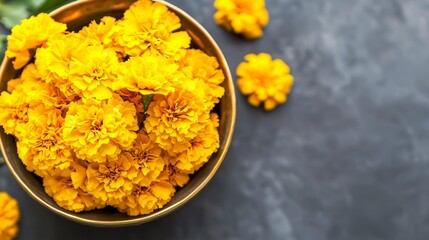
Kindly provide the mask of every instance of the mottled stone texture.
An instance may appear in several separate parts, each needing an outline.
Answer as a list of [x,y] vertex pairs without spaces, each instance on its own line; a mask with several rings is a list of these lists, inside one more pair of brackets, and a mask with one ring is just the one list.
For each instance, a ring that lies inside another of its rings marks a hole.
[[284,59],[291,67],[297,80],[287,104],[270,113],[250,107],[239,94],[237,101],[237,124],[234,140],[228,156],[214,179],[199,196],[174,213],[157,221],[135,227],[116,229],[102,229],[83,226],[60,218],[31,200],[12,178],[5,166],[0,171],[0,190],[6,190],[19,199],[22,210],[21,232],[18,239],[71,239],[119,239],[258,240],[262,239],[287,240],[429,240],[429,0],[268,0],[267,5],[271,14],[271,21],[262,39],[248,42],[227,32],[215,25],[212,19],[212,0],[171,0],[201,22],[217,41],[225,54],[233,72],[246,53],[269,52],[275,57]]

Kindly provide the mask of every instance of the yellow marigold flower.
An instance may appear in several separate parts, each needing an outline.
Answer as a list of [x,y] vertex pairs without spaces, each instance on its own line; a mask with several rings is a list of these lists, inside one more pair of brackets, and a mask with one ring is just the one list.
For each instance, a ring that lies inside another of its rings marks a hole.
[[221,85],[225,78],[221,69],[219,69],[219,64],[216,58],[209,56],[202,51],[197,49],[190,49],[186,51],[186,55],[178,62],[182,70],[185,74],[188,79],[196,79],[204,81],[208,85],[205,89],[207,100],[209,103],[209,109],[212,109],[216,103],[218,103],[220,98],[224,95],[225,90]]
[[185,151],[179,154],[174,158],[172,158],[171,163],[179,170],[184,173],[192,174],[204,165],[209,159],[212,154],[218,150],[219,146],[219,134],[217,128],[219,125],[219,119],[217,114],[213,113],[211,116],[211,121],[208,121],[206,127],[199,132],[197,136],[190,141],[190,147]]
[[75,152],[77,157],[85,160],[97,162],[105,162],[107,157],[116,158],[122,149],[129,149],[136,137],[136,133],[134,131],[138,130],[135,108],[133,104],[122,100],[121,97],[115,94],[111,99],[100,101],[92,99],[85,99],[75,102],[70,103],[68,112],[65,118],[63,134],[64,141],[71,146]]
[[[137,57],[132,57],[127,61],[119,65],[118,72],[118,80],[112,83],[115,90],[123,89],[127,89],[130,91],[138,92],[143,95],[159,94],[166,95],[174,90],[172,83],[177,82],[182,76],[178,70],[178,65],[171,62],[164,57],[148,54],[143,55],[145,56]],[[127,68],[127,72],[123,70]]]
[[98,208],[104,207],[104,205],[98,201],[90,194],[86,192],[79,188],[75,188],[70,177],[58,176],[52,176],[48,175],[43,178],[43,185],[47,194],[54,199],[57,204],[61,207],[67,210],[75,212],[79,212],[92,210]]
[[155,181],[148,187],[143,187],[138,185],[134,185],[131,194],[127,195],[116,207],[117,207],[119,211],[124,212],[131,216],[135,216],[143,214],[148,214],[158,209],[163,207],[166,203],[170,201],[175,192],[174,186],[169,182],[168,175],[168,171],[163,171],[156,181]]
[[217,24],[222,26],[229,31],[232,31],[238,34],[241,34],[245,37],[249,39],[253,39],[261,37],[263,34],[263,28],[268,24],[269,20],[269,15],[268,11],[265,7],[265,0],[215,0],[214,5],[217,11],[214,16],[215,21]]
[[116,24],[116,19],[107,15],[100,20],[100,23],[98,23],[94,20],[87,26],[84,27],[77,33],[83,36],[84,38],[90,42],[90,45],[103,45],[106,47],[110,47],[109,44],[105,44],[108,35],[113,28]]
[[110,34],[112,41],[122,48],[125,54],[132,56],[139,56],[148,51],[175,58],[179,57],[181,51],[190,46],[191,39],[186,31],[172,32],[180,28],[180,20],[172,11],[171,13],[164,4],[147,0],[140,0],[133,4],[124,14],[124,19],[115,26]]
[[133,159],[130,156],[121,154],[117,160],[111,160],[104,163],[92,163],[88,166],[86,174],[87,175],[86,186],[85,186],[89,193],[93,195],[97,199],[110,205],[118,204],[126,196],[130,194],[133,188],[133,179],[137,176],[138,172],[133,163]]
[[105,49],[102,45],[97,45],[79,49],[72,54],[72,59],[70,63],[69,80],[72,84],[73,88],[80,95],[87,98],[93,98],[102,100],[112,98],[112,93],[111,86],[116,77],[112,74],[112,69],[119,64],[116,53],[113,49]]
[[57,107],[57,96],[55,88],[52,84],[48,84],[42,80],[40,75],[35,65],[36,64],[28,64],[24,69],[20,77],[20,78],[12,80],[8,82],[8,91],[14,93],[21,93],[24,102],[28,104],[30,108],[33,108],[42,105],[54,107]]
[[279,59],[273,60],[269,54],[265,53],[258,54],[260,55],[250,54],[246,55],[244,59],[248,62],[242,62],[237,68],[237,72],[238,78],[237,83],[238,87],[242,94],[249,95],[248,102],[252,105],[256,107],[260,105],[263,101],[265,110],[273,110],[278,105],[287,102],[287,97],[292,87],[294,80],[293,76],[290,73],[290,68],[286,63]]
[[200,130],[204,128],[206,122],[209,117],[209,114],[204,104],[204,97],[197,88],[190,88],[191,84],[166,96],[160,95],[155,95],[147,111],[147,117],[144,123],[145,128],[151,140],[156,142],[163,149],[171,152],[171,154],[183,152],[190,146],[190,141],[197,135]]
[[2,92],[0,96],[0,124],[4,129],[5,133],[14,135],[20,140],[21,133],[26,131],[25,125],[28,121],[28,116],[29,104],[25,102],[25,95],[21,92],[15,91],[11,94],[7,92]]
[[61,90],[62,93],[67,97],[75,97],[80,91],[74,88],[73,83],[69,80],[70,74],[70,64],[75,52],[86,48],[89,44],[82,37],[75,33],[69,33],[69,34],[53,38],[49,40],[44,48],[38,48],[35,57],[35,64],[42,78],[48,83],[52,83]]
[[20,141],[17,142],[18,155],[26,166],[28,170],[33,171],[38,175],[43,177],[50,172],[61,171],[70,167],[73,160],[71,149],[64,143],[62,136],[62,129],[61,127],[64,121],[61,115],[61,111],[56,109],[48,109],[42,106],[35,108],[31,108],[28,113],[29,121],[26,126],[29,131],[21,132]]
[[8,194],[4,192],[0,192],[0,239],[5,240],[12,240],[17,236],[18,232],[18,223],[20,216],[20,212],[18,202]]
[[164,160],[162,156],[162,149],[149,139],[147,135],[144,131],[140,131],[137,136],[137,139],[135,140],[131,149],[120,154],[123,155],[128,155],[129,159],[133,159],[133,163],[136,169],[138,169],[138,173],[133,182],[138,185],[146,187],[149,186],[152,181],[156,180],[165,167]]
[[13,63],[15,69],[19,69],[26,65],[30,59],[30,54],[29,50],[43,45],[49,39],[57,36],[57,35],[65,32],[67,28],[66,24],[55,22],[48,14],[44,13],[40,13],[39,15],[30,17],[29,19],[25,19],[18,25],[12,28],[11,35],[8,36],[8,48],[6,52],[6,56],[10,58],[15,58]]

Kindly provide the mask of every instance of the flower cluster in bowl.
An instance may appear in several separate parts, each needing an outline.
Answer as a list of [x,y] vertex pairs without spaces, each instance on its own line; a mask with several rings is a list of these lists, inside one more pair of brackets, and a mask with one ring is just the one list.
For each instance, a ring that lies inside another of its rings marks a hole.
[[85,211],[112,206],[130,215],[148,214],[169,202],[178,187],[183,187],[189,180],[189,176],[202,167],[219,147],[219,118],[214,109],[224,93],[224,88],[219,85],[224,81],[224,76],[215,57],[209,56],[200,50],[190,48],[191,39],[186,31],[180,31],[180,19],[164,5],[147,0],[140,0],[132,5],[119,20],[108,16],[101,19],[98,23],[94,21],[77,32],[68,32],[66,24],[55,22],[47,13],[31,17],[12,29],[6,56],[14,59],[14,68],[23,70],[19,77],[8,82],[7,91],[0,93],[0,123],[6,133],[15,135],[18,154],[28,170],[42,177],[45,190],[62,208],[76,212]]

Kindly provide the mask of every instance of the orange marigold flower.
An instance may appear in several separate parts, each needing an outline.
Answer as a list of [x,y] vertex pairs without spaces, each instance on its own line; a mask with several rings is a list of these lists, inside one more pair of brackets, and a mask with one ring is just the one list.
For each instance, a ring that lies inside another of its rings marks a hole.
[[75,51],[72,55],[72,59],[70,63],[69,80],[72,84],[72,88],[80,95],[87,98],[93,98],[102,100],[112,98],[112,93],[111,86],[116,77],[114,76],[112,71],[119,63],[116,53],[113,49],[105,48],[100,45],[95,46],[89,46]]
[[[182,187],[188,183],[190,179],[189,174],[185,173],[182,171],[178,169],[168,162],[167,165],[166,170],[168,173],[169,177],[169,181],[172,185],[176,187],[177,186]],[[169,157],[173,160],[171,161],[176,161],[172,159],[173,157]]]
[[22,20],[21,24],[17,25],[12,28],[11,35],[8,36],[8,48],[6,52],[6,56],[10,58],[15,58],[13,64],[15,69],[19,69],[26,65],[30,59],[30,54],[29,50],[43,45],[49,39],[57,36],[57,35],[65,32],[67,28],[66,24],[55,22],[48,14],[44,13],[40,13],[39,15],[30,17],[31,18]]
[[211,116],[211,121],[208,121],[206,127],[199,132],[195,138],[190,141],[190,147],[185,151],[179,154],[171,159],[171,163],[178,169],[183,173],[192,174],[204,165],[209,159],[212,154],[218,150],[219,146],[219,134],[217,128],[219,125],[219,119],[217,114],[213,113]]
[[79,188],[75,188],[70,177],[60,176],[52,176],[48,175],[43,178],[43,185],[47,194],[54,199],[57,204],[61,207],[67,210],[75,212],[79,212],[92,210],[98,208],[103,208],[105,205],[98,201],[90,194],[86,192]]
[[[118,80],[113,83],[113,88],[117,90],[126,88],[130,91],[138,92],[143,95],[161,94],[166,95],[174,90],[172,83],[176,82],[183,77],[179,71],[178,73],[178,65],[170,61],[163,57],[149,54],[145,54],[144,56],[136,57],[132,57],[127,61],[119,65],[118,69]],[[127,69],[127,71],[123,71],[123,69]]]
[[0,228],[0,239],[5,240],[12,240],[17,236],[18,232],[18,223],[20,216],[20,212],[18,202],[8,194],[5,192],[0,192],[0,223],[1,221]]
[[136,137],[136,133],[134,131],[138,130],[135,108],[133,104],[122,100],[121,97],[115,94],[111,99],[100,101],[92,99],[84,99],[77,102],[70,103],[68,112],[65,118],[63,134],[64,141],[69,144],[75,152],[77,157],[85,160],[97,162],[105,162],[107,157],[116,158],[122,149],[129,149]]
[[208,108],[212,109],[216,103],[219,103],[219,99],[223,96],[225,91],[223,87],[219,85],[225,80],[224,74],[220,68],[219,70],[219,64],[216,58],[209,56],[202,51],[197,49],[190,49],[186,51],[186,55],[178,62],[182,70],[185,74],[188,79],[193,79],[200,80],[206,83],[208,85],[205,89],[206,97],[209,104]]
[[269,15],[268,11],[265,7],[265,0],[215,0],[214,6],[217,10],[214,16],[214,18],[217,24],[222,26],[229,31],[232,31],[238,34],[241,34],[245,37],[249,39],[253,39],[261,37],[263,34],[263,28],[268,24],[269,20]]
[[124,212],[131,216],[135,216],[143,214],[148,214],[152,212],[157,209],[162,208],[166,203],[170,201],[175,192],[174,186],[169,182],[168,175],[168,171],[163,171],[156,181],[155,181],[148,187],[143,187],[138,185],[134,185],[131,194],[127,195],[116,207],[117,207],[119,211]]
[[146,0],[140,0],[133,4],[124,14],[124,19],[118,22],[110,34],[112,41],[122,48],[125,54],[132,56],[139,56],[146,52],[158,53],[175,58],[179,57],[181,51],[190,46],[191,39],[186,31],[172,32],[180,28],[180,19],[163,4]]
[[204,128],[206,122],[209,117],[209,114],[204,104],[204,98],[198,90],[193,88],[189,88],[189,86],[184,86],[184,89],[179,90],[166,96],[159,95],[155,95],[147,111],[147,117],[144,123],[145,128],[150,138],[158,144],[162,148],[172,153],[179,153],[185,151],[190,146],[190,142],[197,134],[200,130]]
[[71,149],[64,143],[62,136],[62,129],[61,127],[64,121],[61,115],[61,111],[56,109],[48,109],[42,106],[35,108],[31,108],[28,113],[29,121],[26,126],[29,131],[22,132],[20,139],[17,143],[18,155],[26,166],[28,170],[35,172],[38,176],[46,176],[50,172],[61,171],[70,167],[73,160]]
[[112,160],[102,163],[92,163],[87,167],[86,176],[87,176],[85,189],[97,199],[110,205],[118,204],[123,198],[131,193],[133,186],[133,179],[137,176],[138,172],[133,163],[133,159],[126,155],[122,155],[116,160]]
[[129,156],[130,159],[133,159],[133,163],[138,172],[137,176],[134,178],[133,182],[138,185],[146,187],[150,185],[150,183],[156,179],[164,169],[165,166],[163,157],[162,156],[162,149],[155,144],[154,142],[150,140],[144,131],[140,131],[137,136],[137,139],[135,140],[131,149],[120,154]]
[[279,59],[273,60],[269,54],[265,53],[258,54],[260,55],[250,54],[246,55],[244,59],[248,62],[242,62],[237,68],[237,72],[238,78],[237,83],[238,87],[242,94],[249,95],[248,102],[252,105],[256,107],[263,103],[265,110],[273,110],[278,105],[287,102],[287,97],[292,87],[294,80],[293,76],[290,73],[290,68],[286,63]]

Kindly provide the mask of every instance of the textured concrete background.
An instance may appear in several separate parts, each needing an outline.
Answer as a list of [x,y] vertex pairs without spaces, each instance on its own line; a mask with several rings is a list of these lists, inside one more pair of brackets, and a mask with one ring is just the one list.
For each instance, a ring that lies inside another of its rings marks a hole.
[[212,19],[212,0],[185,1],[171,0],[202,23],[218,42],[225,54],[233,71],[246,53],[269,52],[275,57],[284,59],[291,67],[297,81],[287,104],[270,113],[250,107],[239,94],[237,99],[238,115],[235,137],[229,154],[215,178],[199,196],[174,213],[157,221],[134,227],[115,229],[102,229],[83,226],[60,218],[31,200],[12,178],[5,166],[0,169],[0,190],[6,190],[19,200],[22,211],[21,229],[19,239],[45,240],[54,239],[176,239],[197,240],[201,239],[244,240],[274,239],[287,240],[429,240],[429,6],[429,0],[268,0],[267,5],[271,14],[271,22],[261,40],[246,42],[216,26]]

